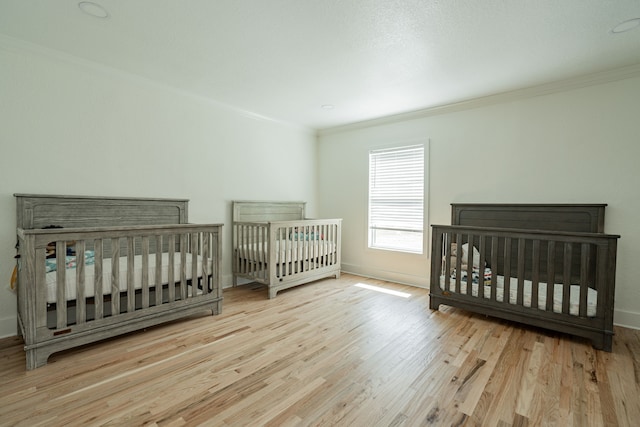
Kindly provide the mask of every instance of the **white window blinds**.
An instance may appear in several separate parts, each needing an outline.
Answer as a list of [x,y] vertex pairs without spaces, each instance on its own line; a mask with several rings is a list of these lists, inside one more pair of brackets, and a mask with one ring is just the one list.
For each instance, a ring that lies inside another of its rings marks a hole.
[[424,166],[425,160],[423,144],[397,148],[369,151],[369,247],[420,253],[423,253],[424,201]]

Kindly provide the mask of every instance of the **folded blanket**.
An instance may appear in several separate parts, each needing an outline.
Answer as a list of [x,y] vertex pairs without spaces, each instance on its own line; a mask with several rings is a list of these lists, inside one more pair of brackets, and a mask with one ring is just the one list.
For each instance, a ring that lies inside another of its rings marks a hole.
[[[65,258],[65,265],[66,269],[72,269],[76,267],[77,263],[76,255],[66,255]],[[56,258],[48,258],[45,260],[46,264],[46,272],[48,273],[57,270],[57,262]],[[95,261],[95,253],[91,250],[87,250],[85,253],[85,265],[93,265]]]

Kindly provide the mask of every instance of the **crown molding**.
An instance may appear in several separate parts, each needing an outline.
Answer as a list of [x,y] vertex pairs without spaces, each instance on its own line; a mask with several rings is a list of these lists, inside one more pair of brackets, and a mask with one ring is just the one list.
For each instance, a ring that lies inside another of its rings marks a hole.
[[631,78],[640,77],[640,63],[627,66],[556,81],[548,83],[461,101],[377,118],[318,130],[318,137],[376,126],[395,123],[455,112],[530,98],[582,88]]

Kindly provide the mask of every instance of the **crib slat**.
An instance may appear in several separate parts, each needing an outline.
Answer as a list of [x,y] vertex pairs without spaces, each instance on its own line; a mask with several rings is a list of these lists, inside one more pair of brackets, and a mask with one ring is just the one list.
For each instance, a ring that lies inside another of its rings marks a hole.
[[461,275],[462,277],[461,271],[462,271],[461,267],[462,263],[461,264],[462,258],[462,235],[458,233],[456,236],[457,248],[456,265],[455,269],[456,273],[455,284],[455,292],[460,294],[461,288]]
[[85,249],[86,245],[84,240],[78,240],[75,245],[76,255],[76,324],[84,324],[86,321],[86,307],[85,284]]
[[56,282],[57,286],[56,291],[56,304],[57,324],[57,328],[60,329],[67,327],[67,315],[66,270],[66,241],[56,241]]
[[246,243],[247,261],[247,272],[252,275],[255,274],[255,253],[254,244],[255,238],[256,228],[252,226],[249,226],[245,235]]
[[467,265],[467,283],[466,294],[472,295],[473,283],[473,247],[474,249],[473,240],[473,235],[469,234],[467,237],[468,246],[466,263]]
[[[308,270],[314,270],[317,266],[319,259],[318,257],[321,252],[322,254],[321,245],[322,244],[321,237],[321,227],[317,225],[310,226],[310,236],[308,246],[308,252],[306,257],[306,261],[308,265]],[[330,254],[328,254],[329,258],[330,263]]]
[[547,278],[546,301],[546,305],[545,309],[550,312],[553,311],[554,292],[555,274],[555,262],[556,258],[555,241],[549,241],[548,244],[547,267]]
[[[293,244],[285,238],[281,241],[284,245],[284,249],[282,261],[283,265],[282,266],[281,276],[283,277],[288,276],[290,272],[291,256],[289,245]],[[289,229],[286,229],[287,234]],[[281,239],[284,236],[280,236]],[[282,229],[279,230],[282,232]]]
[[564,244],[564,260],[563,273],[562,296],[562,313],[568,314],[570,307],[571,274],[572,250],[572,244],[568,242]]
[[333,237],[333,230],[328,224],[323,224],[315,226],[316,230],[315,240],[313,244],[313,253],[310,260],[313,269],[319,269],[324,265],[322,258],[326,252],[327,253],[328,259],[326,264],[333,264],[334,256],[334,252],[330,250],[329,242],[332,235]]
[[163,246],[162,244],[163,238],[160,234],[156,236],[155,257],[155,279],[154,283],[155,293],[155,305],[158,306],[162,304],[163,295],[162,276],[163,263],[162,260],[162,250]]
[[484,274],[485,270],[486,250],[486,239],[485,235],[479,235],[479,257],[480,261],[479,270],[479,274],[478,297],[485,299],[485,278]]
[[135,311],[135,280],[134,276],[135,270],[135,264],[134,257],[135,253],[134,238],[129,236],[127,239],[127,306],[127,312],[131,312]]
[[503,297],[503,302],[510,303],[511,271],[511,237],[504,237],[504,274]]
[[300,260],[301,266],[301,271],[309,271],[309,263],[310,249],[312,242],[310,234],[306,234],[311,232],[311,227],[305,227],[305,234],[301,237],[302,241],[301,256]]
[[[219,265],[219,263],[215,261],[220,259],[222,255],[222,240],[218,229],[216,231],[209,234],[210,236],[212,248],[210,260],[208,262],[211,280],[203,278],[203,288],[205,285],[215,293],[216,297],[222,298],[221,271]],[[220,301],[217,308],[219,313],[222,310],[221,298]],[[266,227],[261,227],[265,230],[266,230]]]
[[306,227],[303,226],[300,233],[298,233],[297,238],[295,257],[294,268],[294,273],[300,273],[304,271],[303,264],[304,263],[303,258],[303,253],[305,245],[305,239]]
[[[332,250],[333,246],[331,242],[335,242],[336,230],[332,225],[326,224],[320,226],[319,235],[320,240],[318,242],[317,251],[317,255],[315,258],[316,267],[320,268],[324,265],[333,265],[336,261],[336,251]],[[329,260],[323,265],[323,258],[327,252]]]
[[141,306],[144,310],[149,307],[149,237],[144,235],[141,239],[141,265],[142,269],[141,276],[141,290],[142,297]]
[[524,300],[524,279],[525,257],[525,238],[519,238],[518,241],[517,271],[517,291],[516,304],[519,306],[523,306]]
[[580,276],[580,286],[579,309],[579,317],[587,317],[588,276],[588,267],[590,264],[590,245],[585,243],[584,242],[581,246]]
[[[292,242],[286,239],[280,240],[284,244],[284,249],[282,263],[282,267],[281,276],[284,277],[290,275],[291,256],[291,252],[289,246],[290,244],[292,247]],[[290,228],[286,228],[286,233],[289,233]],[[282,233],[282,228],[279,228],[280,234]],[[280,235],[280,239],[284,238]]]
[[[243,273],[241,266],[242,253],[241,252],[241,241],[240,237],[242,232],[240,224],[233,224],[233,251],[234,259],[233,261],[235,270],[234,271],[239,273]],[[237,279],[234,274],[233,287],[237,286]]]
[[337,248],[338,240],[337,228],[330,224],[324,226],[321,236],[324,236],[323,244],[319,247],[318,266],[319,268],[323,267],[322,261],[322,257],[325,252],[329,252],[333,254],[332,262],[335,264],[338,259]]
[[319,258],[318,258],[322,250],[324,244],[324,240],[322,238],[324,231],[327,231],[322,226],[316,225],[312,227],[314,231],[314,236],[312,244],[310,250],[311,252],[309,257],[310,269],[313,270],[319,268],[319,263],[318,265]]
[[320,239],[319,228],[316,224],[309,227],[310,233],[307,256],[306,255],[307,270],[310,271],[316,269],[316,255],[319,250],[320,242],[319,237]]
[[253,234],[254,230],[251,226],[246,226],[245,229],[244,239],[245,263],[245,269],[247,273],[251,274],[253,271],[253,264],[252,260],[253,250],[252,245],[253,243],[251,238]]
[[333,235],[333,229],[328,225],[320,225],[318,228],[319,235],[318,236],[319,240],[317,245],[315,254],[314,261],[315,268],[322,268],[321,258],[322,254],[327,251],[334,253],[331,249],[331,244],[332,240],[328,240],[330,235]]
[[[235,267],[235,271],[239,273],[244,273],[241,267],[241,260],[243,259],[242,254],[242,238],[241,240],[242,232],[242,226],[239,224],[234,224],[233,243],[233,249],[235,253],[234,260]],[[233,286],[237,286],[237,280],[234,275]]]
[[256,240],[258,232],[256,226],[250,226],[246,235],[247,247],[247,263],[248,273],[252,276],[256,274]]
[[255,250],[254,246],[255,236],[255,227],[249,226],[248,231],[245,236],[247,248],[247,266],[249,274],[255,274]]
[[187,235],[183,233],[180,236],[180,299],[184,301],[187,297],[187,270],[186,272],[187,264]]
[[498,263],[499,242],[499,238],[495,236],[492,236],[491,249],[491,264],[492,268],[491,283],[491,300],[496,302],[497,298],[497,272],[496,274]]
[[252,258],[253,262],[253,273],[257,278],[260,274],[261,266],[260,258],[261,256],[260,245],[260,236],[261,230],[259,226],[254,226],[252,233],[252,246],[253,254]]
[[111,281],[111,315],[114,316],[120,314],[120,281],[119,274],[120,270],[119,266],[120,260],[120,244],[118,238],[114,238],[110,240],[112,244],[111,253],[112,256],[111,260],[112,264]]
[[237,238],[238,240],[236,249],[238,252],[238,263],[237,267],[239,272],[246,275],[245,265],[246,261],[245,246],[244,234],[245,230],[245,225],[237,225],[238,234]]
[[255,241],[255,253],[256,251],[255,260],[255,276],[260,278],[264,277],[265,268],[266,268],[265,252],[264,248],[265,234],[265,228],[260,226],[256,226],[255,229],[256,240]]
[[94,288],[95,298],[94,296],[95,312],[94,316],[96,320],[104,317],[103,273],[103,243],[102,239],[94,239]]
[[252,253],[252,263],[253,265],[252,276],[256,277],[260,277],[262,273],[262,265],[263,267],[262,256],[263,256],[261,243],[262,241],[262,234],[263,232],[261,228],[257,226],[253,226],[252,229],[251,239]]
[[303,232],[298,236],[299,242],[298,248],[298,253],[297,264],[298,268],[297,272],[300,273],[306,271],[305,260],[305,253],[308,246],[308,242],[306,237],[309,229],[305,226],[302,227]]
[[440,273],[444,275],[444,285],[446,291],[450,291],[451,271],[451,244],[452,240],[451,233],[443,233],[443,238],[442,236],[444,248],[443,253],[445,254],[444,265],[444,271]]
[[[192,233],[190,241],[191,241],[191,250],[191,284],[190,291],[188,296],[193,297],[197,295],[198,285],[198,247],[200,235],[202,233]],[[202,286],[205,286],[206,281],[206,277],[203,276],[202,281]]]
[[535,239],[532,243],[532,279],[531,277],[532,284],[531,307],[534,308],[539,309],[539,290],[540,268],[540,240]]
[[203,295],[209,294],[210,290],[207,282],[205,279],[207,276],[206,266],[209,261],[212,252],[210,248],[211,244],[209,237],[210,233],[203,233],[203,249],[201,257],[202,257],[202,278],[203,276],[202,291]]
[[167,264],[168,270],[168,302],[175,302],[175,239],[175,235],[172,234],[168,236],[168,260]]

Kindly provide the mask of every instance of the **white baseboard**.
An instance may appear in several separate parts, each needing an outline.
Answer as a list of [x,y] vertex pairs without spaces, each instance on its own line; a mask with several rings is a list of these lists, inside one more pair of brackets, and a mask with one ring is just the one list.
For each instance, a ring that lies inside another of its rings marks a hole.
[[634,329],[640,330],[640,313],[621,310],[616,309],[614,312],[614,324],[618,326]]
[[421,277],[404,274],[400,272],[388,271],[361,267],[356,265],[341,263],[341,272],[348,273],[379,280],[384,280],[407,285],[423,288],[427,288],[429,287],[428,283],[429,281],[428,277]]

